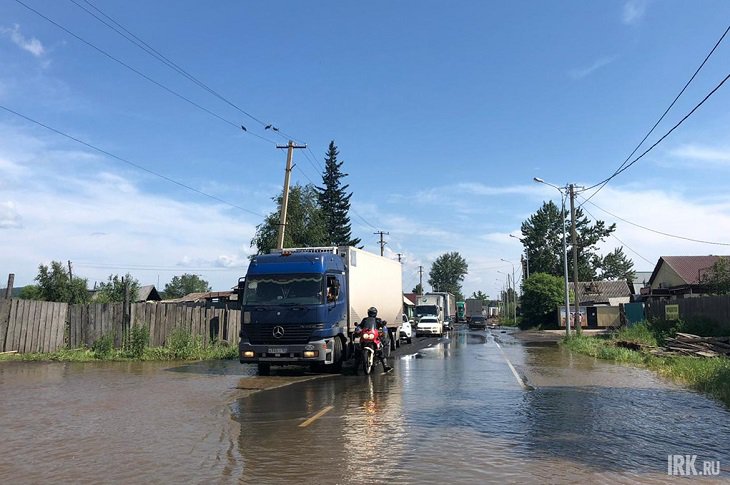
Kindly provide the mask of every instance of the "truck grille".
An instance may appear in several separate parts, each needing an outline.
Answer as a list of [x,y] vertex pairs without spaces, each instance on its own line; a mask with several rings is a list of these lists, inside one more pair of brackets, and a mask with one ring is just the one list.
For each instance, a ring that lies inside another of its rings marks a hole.
[[[242,326],[243,334],[247,336],[251,344],[263,344],[267,345],[286,344],[307,344],[314,330],[313,325],[290,325],[268,324],[251,324]],[[284,330],[284,334],[279,338],[274,337],[274,327],[281,326]]]

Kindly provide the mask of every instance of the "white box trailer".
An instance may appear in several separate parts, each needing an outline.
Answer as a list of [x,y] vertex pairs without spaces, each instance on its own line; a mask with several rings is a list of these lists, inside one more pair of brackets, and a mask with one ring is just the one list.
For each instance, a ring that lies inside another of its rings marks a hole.
[[456,321],[456,302],[455,297],[453,294],[446,292],[430,292],[425,295],[438,295],[442,296],[443,308],[443,321],[449,321],[453,323]]
[[351,333],[354,329],[353,324],[357,326],[363,318],[367,317],[367,310],[371,307],[376,307],[378,311],[378,317],[385,321],[392,334],[397,342],[402,321],[403,307],[402,278],[402,266],[399,262],[354,247],[342,246],[337,249],[340,255],[346,263],[346,274],[348,290],[348,328]]

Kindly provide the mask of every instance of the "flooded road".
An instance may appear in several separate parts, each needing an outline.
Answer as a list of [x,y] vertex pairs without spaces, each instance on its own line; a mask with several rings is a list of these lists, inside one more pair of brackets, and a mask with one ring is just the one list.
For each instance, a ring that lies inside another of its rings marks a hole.
[[642,369],[614,365],[569,352],[550,343],[530,344],[513,339],[508,333],[460,330],[437,344],[396,360],[392,375],[315,376],[287,370],[265,378],[255,377],[253,368],[233,362],[182,364],[158,363],[53,364],[37,363],[0,363],[0,482],[123,483],[289,483],[307,481],[318,483],[480,483],[591,482],[600,483],[666,483],[668,454],[697,455],[698,472],[703,460],[720,461],[723,472],[715,481],[730,478],[730,412],[718,402],[671,384]]

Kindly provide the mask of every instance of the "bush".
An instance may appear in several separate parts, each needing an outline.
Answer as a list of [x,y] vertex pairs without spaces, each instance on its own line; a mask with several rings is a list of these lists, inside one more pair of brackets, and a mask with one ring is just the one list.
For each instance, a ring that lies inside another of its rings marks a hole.
[[124,346],[123,348],[125,356],[132,358],[138,359],[142,357],[146,348],[149,344],[150,333],[149,332],[149,328],[143,325],[134,326],[126,333],[124,341]]
[[525,280],[523,287],[523,294],[521,299],[522,315],[523,324],[529,327],[537,325],[555,325],[557,321],[556,309],[564,300],[564,291],[562,278],[543,273],[535,273]]
[[95,357],[102,360],[111,357],[114,350],[114,337],[112,334],[108,334],[98,339],[92,344],[91,349]]
[[200,336],[194,336],[184,329],[176,329],[169,337],[165,345],[166,349],[170,352],[172,359],[187,360],[199,358],[202,356],[204,348],[202,344],[202,340]]

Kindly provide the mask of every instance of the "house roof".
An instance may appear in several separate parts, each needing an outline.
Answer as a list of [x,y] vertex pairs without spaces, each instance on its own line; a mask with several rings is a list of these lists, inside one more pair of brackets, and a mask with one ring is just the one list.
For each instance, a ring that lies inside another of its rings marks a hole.
[[142,286],[138,289],[137,298],[137,302],[154,301],[159,301],[162,299],[154,285],[145,285],[147,286]]
[[404,298],[408,299],[411,303],[411,304],[415,305],[418,297],[418,294],[414,293],[404,293]]
[[610,298],[628,298],[631,294],[627,281],[593,281],[589,282],[578,282],[578,301],[582,303],[590,301],[597,302],[603,302],[608,303]]
[[663,263],[667,264],[687,285],[700,284],[700,280],[720,257],[729,257],[727,256],[720,256],[711,255],[707,256],[664,256],[660,257],[649,281],[652,285]]

